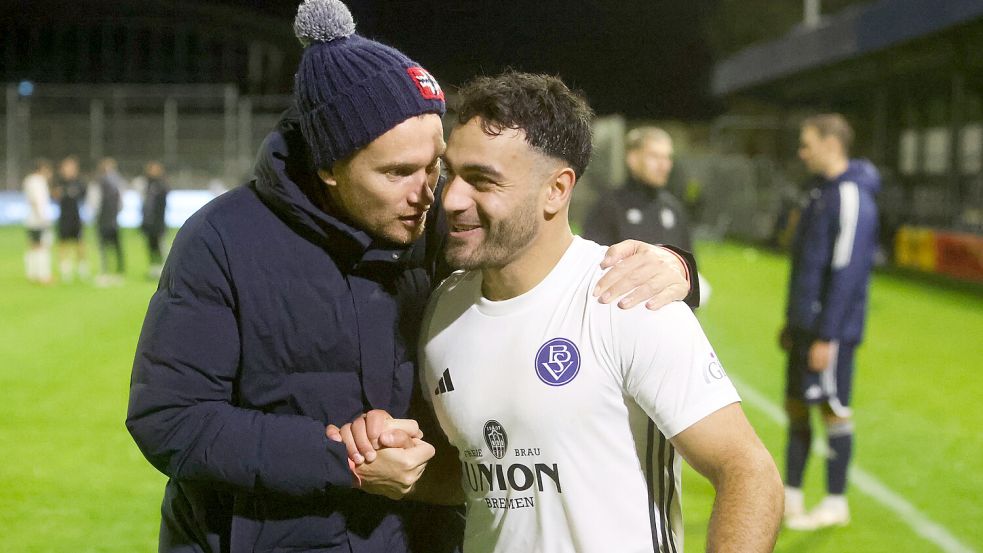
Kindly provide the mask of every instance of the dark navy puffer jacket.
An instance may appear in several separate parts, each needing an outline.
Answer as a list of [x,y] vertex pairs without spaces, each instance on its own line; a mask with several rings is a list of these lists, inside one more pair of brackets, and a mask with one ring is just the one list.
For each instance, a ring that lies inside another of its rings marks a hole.
[[162,507],[161,552],[261,552],[269,551],[366,552],[443,551],[461,539],[460,517],[443,508],[393,501],[352,489],[345,447],[324,437],[326,424],[342,425],[371,408],[385,409],[395,417],[406,417],[415,385],[414,364],[418,325],[431,288],[422,243],[409,250],[380,242],[316,207],[310,198],[318,191],[299,133],[288,119],[264,141],[253,182],[218,197],[192,217],[178,233],[144,323],[134,363],[126,425],[146,458],[169,478]]
[[880,189],[880,178],[876,168],[866,160],[851,160],[846,172],[831,180],[819,178],[813,183],[808,204],[802,214],[792,248],[792,262],[786,318],[788,326],[820,339],[859,343],[863,336],[869,282],[877,243],[878,215],[875,195]]

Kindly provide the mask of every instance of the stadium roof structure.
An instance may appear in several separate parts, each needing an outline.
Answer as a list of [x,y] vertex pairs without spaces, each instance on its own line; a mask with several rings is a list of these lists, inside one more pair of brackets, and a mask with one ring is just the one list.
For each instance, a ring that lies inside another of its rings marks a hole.
[[[979,23],[983,18],[983,3],[979,0],[882,0],[852,7],[824,19],[814,28],[799,26],[787,35],[772,41],[751,46],[717,64],[713,70],[711,87],[714,96],[725,97],[742,93],[762,92],[770,86],[783,84],[791,77],[822,70],[850,61],[871,60],[881,53],[934,36],[957,27]],[[929,65],[944,53],[936,47],[924,56],[913,58]],[[861,75],[874,67],[860,67],[853,75]],[[824,80],[831,76],[824,72]],[[843,77],[848,81],[855,77]]]
[[85,2],[61,0],[15,0],[0,3],[0,81],[15,82],[24,80],[45,83],[240,83],[244,91],[252,93],[281,93],[291,90],[293,70],[302,48],[294,36],[289,22],[252,9],[222,5],[216,2],[183,0],[104,0]]

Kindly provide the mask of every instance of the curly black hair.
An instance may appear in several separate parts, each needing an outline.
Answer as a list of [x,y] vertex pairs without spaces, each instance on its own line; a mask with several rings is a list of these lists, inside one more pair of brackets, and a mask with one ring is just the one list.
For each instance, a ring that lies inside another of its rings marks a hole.
[[527,143],[548,156],[562,160],[569,164],[579,179],[589,163],[592,152],[592,122],[594,114],[583,95],[569,89],[559,77],[508,70],[498,75],[477,77],[462,86],[459,92],[459,102],[456,110],[459,124],[464,124],[476,117],[480,118],[483,131],[491,135],[496,135],[507,129],[524,131]]

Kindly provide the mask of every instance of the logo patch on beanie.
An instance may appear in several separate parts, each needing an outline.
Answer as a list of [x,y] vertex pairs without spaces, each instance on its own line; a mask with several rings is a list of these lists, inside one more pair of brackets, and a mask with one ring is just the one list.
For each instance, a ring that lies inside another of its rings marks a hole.
[[424,98],[430,100],[437,100],[444,101],[445,97],[444,93],[435,78],[426,70],[421,67],[410,67],[406,71],[411,77]]

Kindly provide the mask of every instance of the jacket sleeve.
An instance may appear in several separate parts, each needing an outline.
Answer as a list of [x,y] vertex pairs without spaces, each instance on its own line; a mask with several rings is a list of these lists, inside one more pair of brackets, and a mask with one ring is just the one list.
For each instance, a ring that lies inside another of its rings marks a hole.
[[680,227],[685,230],[683,238],[683,243],[679,245],[684,249],[691,252],[694,251],[693,244],[693,230],[685,204],[681,202],[677,202],[678,209],[677,213],[680,220]]
[[159,470],[174,479],[214,483],[249,490],[264,490],[296,496],[324,491],[331,486],[352,486],[344,445],[327,440],[324,423],[304,416],[269,414],[236,406],[236,394],[240,344],[232,283],[220,235],[204,219],[191,220],[178,235],[157,289],[150,303],[137,348],[132,374],[126,426],[146,458]]
[[821,308],[823,289],[830,263],[832,243],[837,228],[829,226],[836,221],[829,215],[833,211],[828,193],[811,199],[797,228],[792,257],[792,271],[788,285],[786,324],[814,333],[816,318]]
[[856,298],[856,291],[863,286],[868,261],[862,248],[858,248],[857,236],[861,213],[861,200],[859,187],[855,182],[842,182],[828,193],[829,199],[825,213],[827,221],[825,227],[828,231],[826,260],[828,264],[825,268],[826,279],[824,283],[817,327],[817,338],[825,340],[836,340],[841,338],[846,314],[852,303]]
[[606,245],[612,245],[622,240],[618,233],[617,224],[617,208],[613,200],[609,197],[610,191],[605,190],[592,207],[583,223],[582,236],[599,244]]
[[660,246],[669,250],[677,254],[685,264],[690,285],[689,291],[687,295],[683,300],[687,305],[693,309],[698,308],[701,302],[701,294],[696,261],[694,256],[687,250],[667,244],[661,244]]

